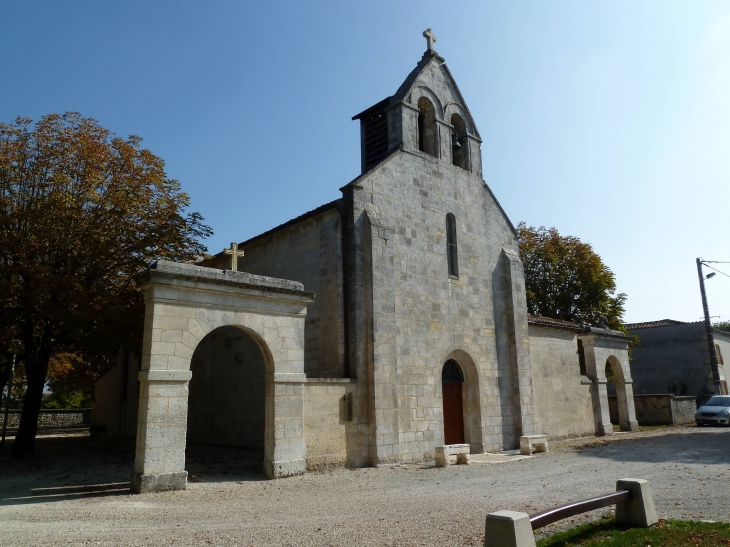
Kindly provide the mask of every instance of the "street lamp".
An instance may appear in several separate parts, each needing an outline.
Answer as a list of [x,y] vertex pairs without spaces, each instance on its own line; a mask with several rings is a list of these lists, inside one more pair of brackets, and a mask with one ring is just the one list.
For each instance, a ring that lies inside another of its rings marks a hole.
[[696,259],[697,266],[704,313],[704,317],[706,336],[707,340],[715,394],[726,394],[721,381],[715,347],[714,338],[707,301],[704,283],[705,278],[710,279],[716,274],[712,272],[705,277],[702,270],[702,266],[705,262],[700,258]]

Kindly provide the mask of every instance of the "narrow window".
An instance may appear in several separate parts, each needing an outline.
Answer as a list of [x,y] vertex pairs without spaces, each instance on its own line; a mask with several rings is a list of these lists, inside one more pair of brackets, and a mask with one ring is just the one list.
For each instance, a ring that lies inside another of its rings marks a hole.
[[436,115],[434,107],[431,101],[425,97],[421,97],[418,101],[418,107],[419,111],[418,120],[418,141],[419,150],[434,156],[438,156],[438,143],[436,121]]
[[446,216],[446,230],[447,250],[448,270],[449,276],[458,278],[458,264],[457,241],[457,236],[455,218],[453,214],[449,213]]
[[724,365],[724,362],[721,350],[719,344],[715,344],[716,355],[718,364]]
[[452,162],[454,165],[466,170],[468,169],[468,162],[467,164],[468,155],[465,123],[459,114],[453,114],[451,118],[451,123],[453,127],[452,132]]
[[579,368],[581,376],[587,376],[585,354],[583,345],[582,340],[578,339],[578,344]]

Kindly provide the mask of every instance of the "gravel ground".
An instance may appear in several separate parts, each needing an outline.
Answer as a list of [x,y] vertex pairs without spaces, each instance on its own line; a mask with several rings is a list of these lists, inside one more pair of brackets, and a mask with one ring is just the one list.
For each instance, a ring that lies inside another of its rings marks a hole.
[[268,545],[448,546],[482,545],[484,519],[487,512],[508,509],[532,513],[565,503],[613,491],[618,477],[649,478],[660,517],[730,521],[730,503],[724,487],[730,475],[730,429],[685,427],[553,443],[550,453],[505,463],[483,463],[439,469],[427,464],[348,470],[340,469],[270,482],[252,470],[251,454],[241,450],[191,446],[187,465],[192,478],[187,491],[129,496],[128,483],[133,457],[132,442],[92,439],[77,432],[39,438],[36,459],[19,463],[4,456],[0,460],[0,545]]

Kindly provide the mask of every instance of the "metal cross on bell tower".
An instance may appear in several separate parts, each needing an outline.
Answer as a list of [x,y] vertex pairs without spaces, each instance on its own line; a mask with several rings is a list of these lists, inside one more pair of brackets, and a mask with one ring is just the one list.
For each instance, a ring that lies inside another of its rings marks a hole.
[[224,253],[231,256],[231,271],[237,271],[237,264],[238,258],[244,256],[244,251],[238,251],[238,245],[232,241],[230,249],[224,249]]
[[430,52],[434,52],[433,45],[437,40],[436,36],[433,34],[432,29],[428,28],[427,30],[423,32],[423,36],[427,39],[427,51]]

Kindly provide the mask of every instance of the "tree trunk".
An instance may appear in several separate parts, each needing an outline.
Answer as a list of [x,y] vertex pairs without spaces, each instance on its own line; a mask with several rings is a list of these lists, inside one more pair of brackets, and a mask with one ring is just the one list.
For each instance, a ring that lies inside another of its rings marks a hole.
[[13,455],[18,458],[33,456],[38,421],[52,348],[43,346],[34,356],[34,360],[25,360],[25,367],[27,383],[27,389],[25,394],[18,432],[13,447]]
[[[4,391],[10,379],[11,372],[13,364],[12,357],[8,356],[7,359],[3,359],[0,365],[0,398],[4,393]],[[6,401],[6,405],[9,403]]]

